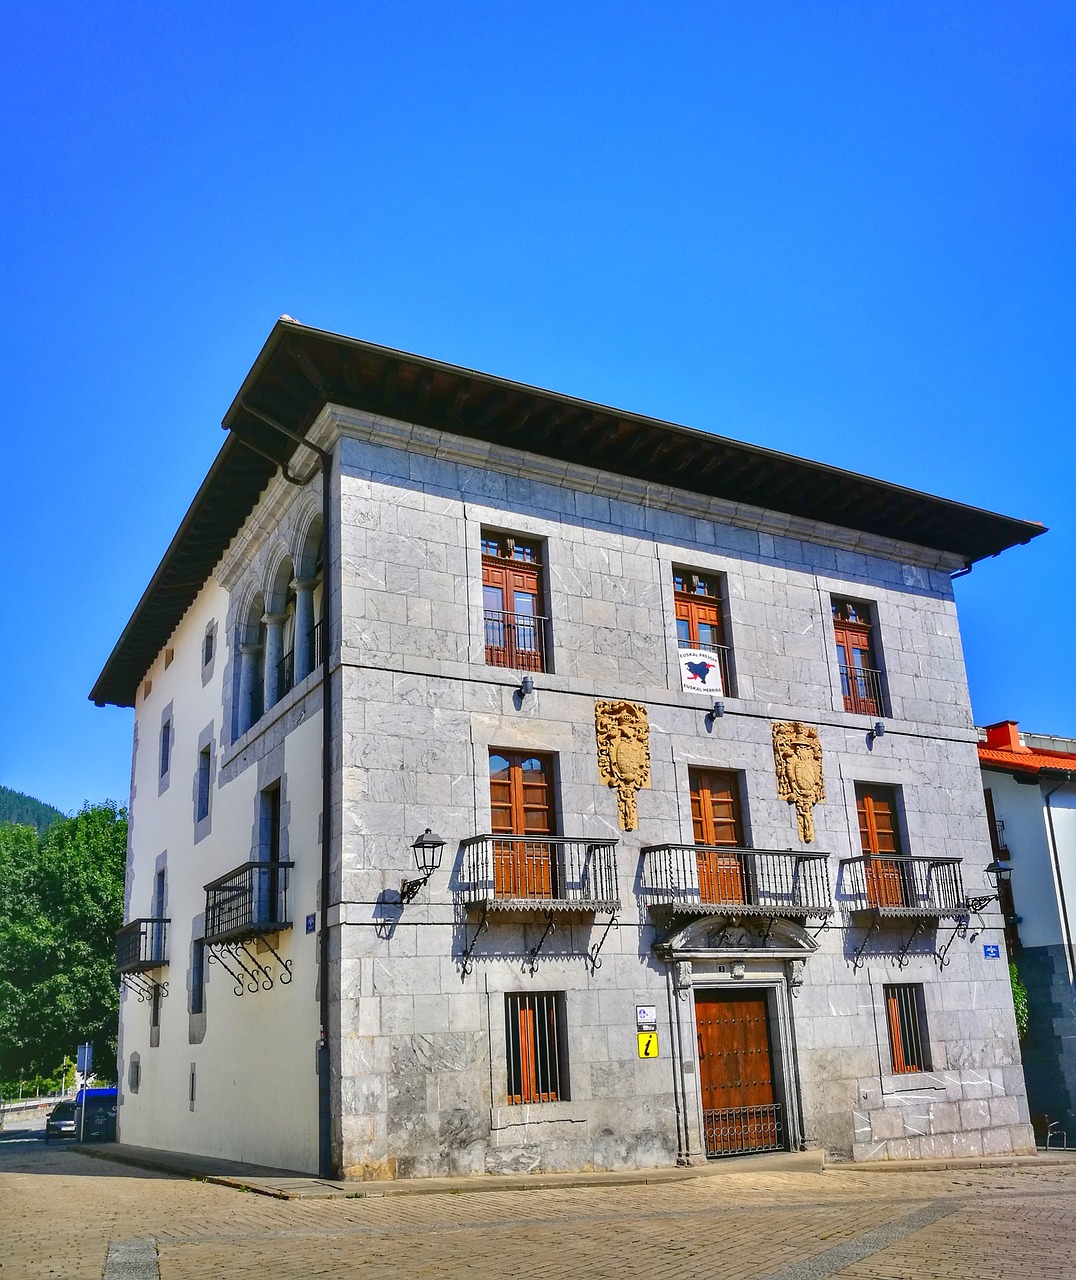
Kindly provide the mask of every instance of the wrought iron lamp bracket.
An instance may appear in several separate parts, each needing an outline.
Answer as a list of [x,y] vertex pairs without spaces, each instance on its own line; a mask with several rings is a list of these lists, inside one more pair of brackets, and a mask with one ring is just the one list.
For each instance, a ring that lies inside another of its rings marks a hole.
[[602,963],[599,954],[611,930],[620,928],[616,911],[611,916],[598,942],[588,950],[587,958],[591,968],[592,975],[600,968]]
[[969,922],[969,917],[966,912],[957,917],[955,926],[950,936],[942,947],[935,953],[940,969],[944,969],[949,963],[948,953],[953,943],[957,937],[966,938]]

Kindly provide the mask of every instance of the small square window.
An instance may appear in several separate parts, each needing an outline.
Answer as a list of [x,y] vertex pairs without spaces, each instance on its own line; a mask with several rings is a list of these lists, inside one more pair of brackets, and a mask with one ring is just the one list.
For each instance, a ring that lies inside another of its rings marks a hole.
[[923,989],[921,984],[888,984],[883,987],[891,1056],[891,1069],[894,1074],[906,1074],[929,1071],[931,1067],[923,998]]
[[505,994],[506,1036],[507,1101],[516,1105],[564,1101],[570,1099],[567,1048],[563,1010],[564,994],[548,992],[533,994]]

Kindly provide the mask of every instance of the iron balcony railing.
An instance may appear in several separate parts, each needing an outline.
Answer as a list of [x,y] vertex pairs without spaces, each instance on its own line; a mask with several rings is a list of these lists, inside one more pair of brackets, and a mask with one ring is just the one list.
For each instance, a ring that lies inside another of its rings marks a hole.
[[796,917],[826,917],[833,909],[827,854],[761,850],[723,846],[665,844],[644,847],[642,894],[650,906],[663,906],[690,912],[730,913]]
[[720,689],[709,672],[700,673],[699,688],[724,696],[732,696],[731,676],[730,647],[722,645],[701,645],[692,640],[680,638],[677,645],[680,650],[691,650],[700,649],[716,657],[720,678]]
[[616,840],[597,840],[551,836],[525,836],[484,834],[461,841],[463,859],[458,897],[463,902],[483,903],[500,909],[569,909],[603,911],[619,909],[616,855]]
[[205,941],[211,943],[245,940],[291,928],[288,906],[288,883],[293,862],[271,861],[256,861],[243,864],[206,886]]
[[168,918],[153,917],[135,919],[120,929],[116,935],[116,970],[120,975],[144,972],[167,965],[167,927],[170,922]]
[[938,858],[901,855],[865,856],[842,860],[842,890],[849,899],[852,911],[873,911],[882,917],[957,917],[965,913],[965,902],[960,869],[961,859],[957,857]]
[[999,819],[995,819],[996,843],[995,847],[998,855],[1004,855],[1005,860],[1008,860],[1009,852],[1005,832],[1005,824],[1003,820]]
[[839,664],[844,709],[853,713],[875,716],[885,715],[885,708],[882,689],[881,671],[876,669],[855,667]]
[[547,645],[548,619],[541,616],[486,609],[484,613],[484,626],[486,661],[487,665],[542,672],[547,670]]
[[785,1146],[782,1121],[782,1108],[779,1103],[729,1108],[703,1110],[704,1139],[708,1156],[721,1156],[780,1150]]
[[277,666],[277,674],[278,693],[281,698],[294,687],[295,657],[294,649],[287,651]]

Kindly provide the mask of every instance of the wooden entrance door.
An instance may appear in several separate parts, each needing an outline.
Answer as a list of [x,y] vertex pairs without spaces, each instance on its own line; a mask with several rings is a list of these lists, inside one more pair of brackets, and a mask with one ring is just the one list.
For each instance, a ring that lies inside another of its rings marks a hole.
[[750,990],[696,992],[695,999],[700,1081],[706,1149],[710,1157],[784,1148],[782,1107],[775,1099],[768,1003],[764,993]]

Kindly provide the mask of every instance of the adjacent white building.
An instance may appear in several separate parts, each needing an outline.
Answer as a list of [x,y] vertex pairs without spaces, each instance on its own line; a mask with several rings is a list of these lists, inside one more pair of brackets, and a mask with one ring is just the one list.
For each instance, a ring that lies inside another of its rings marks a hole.
[[1053,1126],[1052,1145],[1076,1144],[1076,952],[1073,945],[1076,926],[1076,739],[1020,732],[1016,721],[1004,721],[984,728],[979,753],[995,858],[1011,872],[1008,886],[1001,889],[1009,950],[1028,992],[1029,1024],[1022,1048],[1030,1107],[1040,1141],[1045,1142]]
[[1007,977],[998,911],[978,939],[961,930],[968,896],[984,896],[991,850],[950,574],[1041,532],[1042,528],[766,450],[316,330],[281,319],[224,417],[229,436],[91,694],[135,710],[126,930],[121,936],[120,1137],[123,1142],[362,1178],[668,1165],[752,1151],[813,1147],[855,1159],[1027,1151],[1033,1144]]

